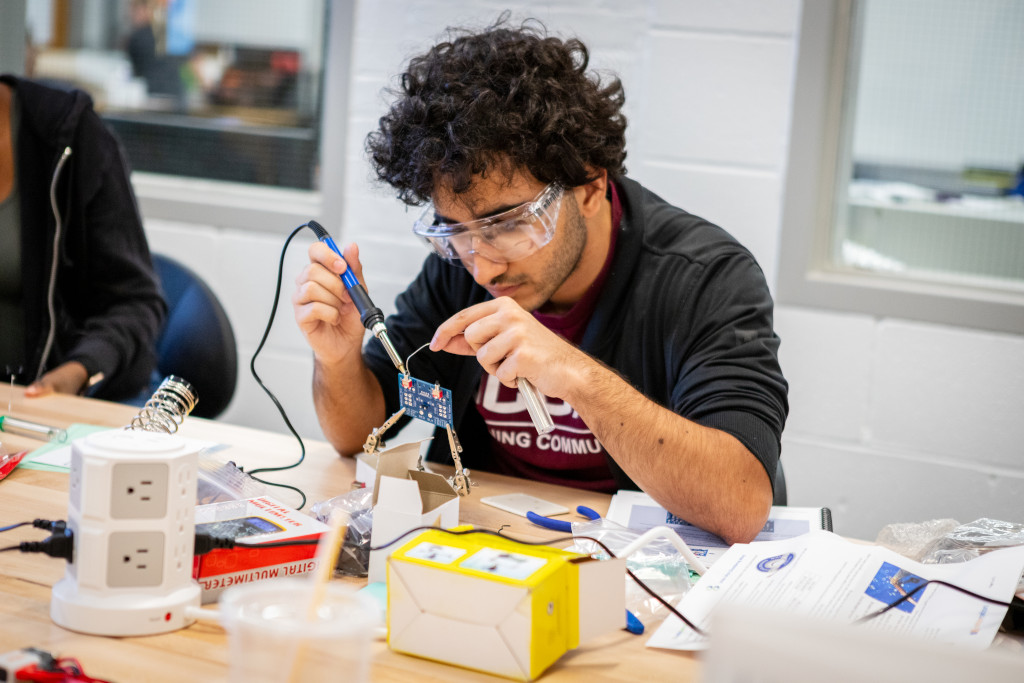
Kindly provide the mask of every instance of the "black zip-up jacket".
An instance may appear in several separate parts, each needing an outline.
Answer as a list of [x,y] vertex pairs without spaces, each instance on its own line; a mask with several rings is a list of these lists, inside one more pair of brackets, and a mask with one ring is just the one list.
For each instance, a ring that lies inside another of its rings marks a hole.
[[[63,91],[4,74],[0,79],[13,88],[22,112],[17,136],[16,171],[21,202],[23,299],[25,339],[24,372],[17,380],[27,384],[64,361],[81,361],[91,378],[102,372],[103,379],[94,385],[89,395],[118,401],[136,396],[147,386],[156,361],[155,342],[167,310],[152,262],[123,154],[117,141],[93,110],[91,98],[81,90]],[[53,246],[60,216],[59,248],[55,261]],[[51,322],[48,303],[51,294],[56,318]],[[54,267],[56,274],[52,295],[49,283]],[[50,204],[51,185],[56,206]]]
[[[610,271],[579,348],[611,367],[649,399],[699,424],[725,431],[738,439],[762,462],[774,486],[783,428],[788,411],[787,385],[776,357],[780,341],[773,331],[773,302],[762,271],[749,251],[721,228],[673,206],[628,178],[617,178],[623,212]],[[492,297],[474,282],[466,268],[452,266],[431,253],[416,280],[397,298],[397,312],[386,321],[390,337],[403,357],[430,340],[438,326],[456,312]],[[494,470],[489,436],[474,403],[483,370],[474,357],[422,351],[410,363],[413,376],[452,389],[454,427],[465,450],[461,457],[464,467]],[[398,379],[393,365],[374,338],[364,348],[364,357],[383,388],[388,416],[399,410]],[[450,463],[448,439],[443,429],[436,430],[427,459]],[[611,458],[608,463],[619,488],[638,488]]]

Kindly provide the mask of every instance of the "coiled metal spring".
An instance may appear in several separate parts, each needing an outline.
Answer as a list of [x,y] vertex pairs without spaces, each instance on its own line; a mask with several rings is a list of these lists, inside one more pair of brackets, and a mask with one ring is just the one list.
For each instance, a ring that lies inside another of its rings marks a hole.
[[126,429],[174,434],[183,421],[198,403],[198,396],[191,384],[180,377],[171,375],[166,377],[136,416],[132,420]]

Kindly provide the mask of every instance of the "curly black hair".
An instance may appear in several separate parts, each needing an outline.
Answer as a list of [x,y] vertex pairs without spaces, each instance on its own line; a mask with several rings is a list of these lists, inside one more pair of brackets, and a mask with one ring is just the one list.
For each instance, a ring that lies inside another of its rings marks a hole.
[[368,136],[365,144],[379,179],[393,186],[404,203],[414,205],[429,201],[438,184],[457,194],[469,190],[474,176],[497,172],[510,174],[524,168],[542,182],[574,187],[594,179],[594,169],[606,169],[613,178],[624,174],[626,120],[621,110],[625,98],[620,80],[612,76],[606,84],[594,73],[588,74],[589,50],[580,40],[551,37],[539,21],[527,20],[517,27],[506,27],[507,13],[481,32],[448,28],[448,39],[413,59],[401,77],[401,87],[390,91],[396,100],[379,122],[379,129]]

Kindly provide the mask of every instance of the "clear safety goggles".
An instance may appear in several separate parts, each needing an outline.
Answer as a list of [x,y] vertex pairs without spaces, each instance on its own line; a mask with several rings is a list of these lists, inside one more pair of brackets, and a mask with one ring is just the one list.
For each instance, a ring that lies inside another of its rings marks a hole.
[[492,262],[505,263],[520,260],[548,244],[554,235],[564,189],[558,183],[551,183],[533,200],[496,215],[462,223],[443,223],[436,220],[434,205],[429,203],[414,225],[412,231],[431,245],[439,256],[452,263],[470,265],[477,254]]

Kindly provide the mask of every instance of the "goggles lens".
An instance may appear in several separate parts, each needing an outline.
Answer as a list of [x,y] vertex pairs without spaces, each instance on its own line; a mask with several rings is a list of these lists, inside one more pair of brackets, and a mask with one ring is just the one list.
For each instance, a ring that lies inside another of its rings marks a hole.
[[452,263],[470,265],[477,254],[493,262],[504,263],[520,260],[549,243],[554,234],[563,192],[563,188],[555,182],[547,186],[535,199],[497,215],[463,223],[441,223],[434,219],[435,212],[433,204],[428,204],[418,220],[414,223],[413,232],[423,238],[439,256]]

